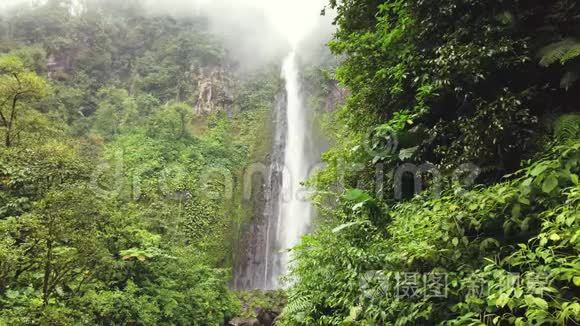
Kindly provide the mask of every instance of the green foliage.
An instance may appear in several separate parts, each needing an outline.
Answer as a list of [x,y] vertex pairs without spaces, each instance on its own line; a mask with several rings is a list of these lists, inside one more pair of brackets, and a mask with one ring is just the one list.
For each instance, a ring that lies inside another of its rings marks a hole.
[[580,55],[580,42],[573,38],[566,38],[562,40],[548,45],[539,50],[540,61],[539,64],[544,67],[548,67],[557,63],[558,63],[566,69],[566,73],[562,77],[560,84],[561,87],[567,90],[577,81],[579,72],[578,67],[578,61],[576,60]]
[[[513,2],[472,1],[465,5],[451,0],[443,4],[421,1],[360,1],[337,3],[339,31],[330,46],[336,54],[344,56],[345,60],[337,72],[337,77],[352,92],[345,109],[341,111],[341,123],[346,127],[338,133],[341,138],[355,138],[354,134],[367,132],[378,125],[398,120],[397,115],[403,113],[408,124],[401,125],[404,132],[419,127],[426,132],[418,147],[413,159],[432,162],[448,171],[468,161],[477,165],[495,165],[503,173],[513,172],[528,152],[537,150],[536,143],[542,131],[537,125],[547,98],[553,108],[573,106],[571,95],[561,96],[555,92],[541,90],[546,84],[554,85],[554,76],[560,80],[563,74],[560,67],[532,67],[531,58],[550,40],[575,29],[573,19],[564,21],[556,27],[553,21],[556,13],[572,17],[577,7],[568,8],[560,2],[547,9],[537,2],[526,3],[524,10]],[[531,30],[552,30],[551,34],[536,36]],[[567,88],[572,92],[573,75],[567,75]],[[470,13],[483,10],[486,15],[475,17]]]
[[182,103],[178,103],[176,104],[168,105],[157,112],[151,122],[149,136],[153,138],[159,138],[168,140],[172,139],[177,140],[181,139],[190,135],[189,127],[193,118],[193,109],[187,105]]
[[113,137],[121,133],[124,129],[129,127],[137,122],[138,115],[136,101],[128,95],[127,91],[122,89],[104,88],[97,93],[97,97],[99,101],[99,105],[95,114],[95,119],[94,128],[102,135],[108,138]]
[[[579,6],[566,1],[545,2],[535,1],[352,1],[330,1],[330,7],[336,10],[338,30],[329,47],[343,60],[335,75],[351,94],[342,108],[331,117],[334,144],[322,158],[328,165],[309,182],[317,190],[313,198],[321,216],[319,229],[293,249],[295,261],[289,277],[293,281],[281,323],[287,325],[572,325],[580,323],[578,289],[578,218],[580,210],[578,199],[579,150],[576,94],[578,21]],[[441,171],[440,177],[418,176],[429,191],[409,195],[403,202],[393,196],[395,187],[405,187],[395,179],[396,170],[406,163],[429,164]],[[459,186],[453,175],[466,162],[480,167],[473,184]],[[553,115],[561,116],[556,124],[554,137],[538,123]],[[435,278],[444,274],[444,295],[432,292]],[[441,187],[440,197],[431,193]],[[540,56],[540,65],[531,59]]]
[[284,290],[269,291],[251,290],[249,291],[240,291],[235,294],[239,299],[242,305],[241,311],[239,315],[242,318],[256,318],[258,309],[269,310],[280,313],[286,304],[287,299]]
[[[403,325],[417,323],[464,325],[468,323],[478,324],[493,319],[495,324],[565,324],[580,319],[577,309],[579,300],[575,294],[578,274],[579,201],[578,174],[580,170],[580,143],[574,141],[556,147],[545,157],[522,171],[516,180],[464,193],[449,194],[437,199],[420,196],[407,203],[399,204],[382,213],[393,220],[385,227],[378,225],[365,213],[356,220],[331,230],[326,227],[308,237],[295,250],[297,262],[291,276],[299,281],[289,292],[289,304],[284,314],[285,324],[340,324],[350,320],[362,325],[375,323]],[[432,295],[424,278],[417,279],[415,296],[402,295],[397,286],[405,273],[418,273],[422,275],[447,274],[447,297]],[[353,193],[360,199],[360,191],[349,191],[345,196],[344,209],[351,209]],[[476,279],[483,290],[481,295],[472,294]],[[517,283],[508,283],[513,272],[518,274]],[[369,277],[373,271],[382,271],[379,277]],[[360,312],[353,315],[353,309]]]
[[564,40],[551,44],[541,49],[540,52],[541,59],[540,60],[540,65],[547,67],[556,63],[559,63],[563,65],[579,56],[580,56],[580,42],[574,39],[564,39]]
[[557,138],[563,141],[577,139],[580,137],[580,114],[567,114],[560,117],[555,124],[555,134]]
[[[270,117],[275,95],[279,87],[278,69],[259,72],[241,81],[231,79],[230,65],[236,59],[229,57],[219,39],[207,32],[207,26],[199,19],[143,15],[140,4],[129,5],[116,2],[87,2],[86,11],[74,16],[58,0],[49,2],[5,18],[13,28],[1,45],[11,53],[0,55],[0,107],[3,136],[10,134],[10,142],[0,150],[0,325],[124,325],[221,325],[241,310],[239,299],[228,290],[233,258],[232,243],[237,240],[237,225],[251,216],[242,201],[242,169],[254,159],[263,159],[267,154]],[[206,71],[225,73],[219,86],[237,94],[234,102],[214,97],[215,111],[203,116],[193,115],[201,82],[216,77],[204,75]]]
[[3,189],[1,200],[0,230],[2,241],[0,247],[0,307],[0,322],[11,324],[41,324],[69,325],[79,321],[91,324],[120,324],[134,319],[146,324],[172,323],[178,324],[188,320],[197,323],[219,324],[233,314],[236,308],[235,300],[227,292],[227,273],[209,266],[196,248],[181,246],[173,247],[160,235],[147,230],[151,227],[138,215],[139,207],[120,203],[114,198],[107,200],[97,196],[90,180],[93,167],[90,161],[82,157],[79,148],[69,144],[52,141],[37,148],[28,146],[26,152],[14,147],[3,151],[2,173]]
[[[46,81],[33,72],[29,71],[25,66],[21,59],[13,55],[0,55],[0,123],[4,137],[4,142],[6,147],[10,147],[18,137],[23,128],[20,120],[25,113],[31,111],[30,107],[33,101],[44,96],[47,91],[47,86]],[[28,124],[32,124],[29,119]]]

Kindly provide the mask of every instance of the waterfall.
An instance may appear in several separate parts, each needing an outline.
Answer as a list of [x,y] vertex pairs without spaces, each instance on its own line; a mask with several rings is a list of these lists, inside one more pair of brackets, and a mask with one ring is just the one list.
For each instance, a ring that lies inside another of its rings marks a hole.
[[241,289],[258,289],[269,290],[281,288],[280,277],[287,273],[291,259],[290,249],[299,243],[301,237],[310,230],[313,209],[308,200],[306,189],[302,184],[309,176],[310,168],[314,165],[318,152],[312,142],[312,112],[304,105],[298,61],[296,52],[291,52],[283,62],[281,75],[285,82],[284,93],[280,96],[275,108],[274,119],[275,132],[267,177],[260,197],[256,202],[261,203],[255,221],[246,231],[243,257],[236,265],[233,287]]
[[302,236],[310,231],[314,210],[310,203],[306,190],[302,183],[308,179],[310,172],[320,156],[324,141],[315,136],[312,110],[307,107],[305,99],[308,90],[303,89],[300,68],[300,59],[312,64],[315,59],[312,51],[323,38],[330,37],[330,30],[323,25],[329,26],[334,17],[327,16],[323,18],[318,14],[328,0],[260,0],[263,9],[276,32],[285,37],[291,50],[289,54],[283,61],[281,75],[285,83],[274,109],[273,122],[274,129],[271,153],[265,163],[267,170],[259,182],[253,181],[252,188],[260,188],[256,193],[253,200],[253,219],[251,225],[243,225],[234,272],[233,287],[239,289],[253,289],[272,290],[288,285],[280,283],[280,277],[286,274],[292,266],[292,254],[289,250],[298,244]]
[[299,70],[296,53],[292,52],[285,60],[282,69],[282,76],[285,80],[287,101],[286,112],[286,126],[283,180],[279,198],[277,222],[276,242],[279,258],[278,263],[273,270],[273,285],[278,286],[278,277],[287,272],[291,258],[291,254],[288,250],[297,245],[301,237],[308,232],[311,224],[312,208],[305,194],[306,190],[301,184],[309,177],[309,171],[313,163],[310,147],[311,143],[310,113],[306,108],[301,92]]

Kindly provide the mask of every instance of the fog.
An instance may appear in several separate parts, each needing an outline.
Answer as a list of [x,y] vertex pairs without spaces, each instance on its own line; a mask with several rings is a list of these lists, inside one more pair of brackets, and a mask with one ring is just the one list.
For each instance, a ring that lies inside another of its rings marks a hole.
[[[114,5],[141,3],[147,15],[169,15],[177,17],[205,17],[209,24],[210,33],[215,34],[223,39],[227,47],[238,59],[240,63],[250,66],[266,62],[279,61],[293,49],[297,51],[303,59],[317,57],[323,46],[330,39],[333,30],[331,13],[321,17],[321,12],[329,0],[163,0],[123,0]],[[7,13],[8,9],[17,5],[39,5],[49,0],[0,0],[0,13]],[[67,3],[78,13],[78,7],[85,3],[99,3],[104,6],[112,0],[61,0],[63,4]]]
[[303,59],[316,57],[323,45],[330,39],[333,30],[331,13],[321,17],[321,12],[328,0],[171,0],[160,2],[156,0],[146,0],[146,11],[153,15],[157,14],[181,16],[186,15],[203,16],[209,18],[211,32],[223,37],[227,44],[239,57],[240,61],[250,65],[276,60],[286,55],[292,50],[297,50]]
[[256,23],[256,15],[262,15],[266,20],[270,28],[273,28],[275,33],[283,37],[292,46],[297,46],[299,42],[305,39],[317,26],[330,20],[321,18],[320,12],[326,4],[328,0],[172,0],[160,2],[156,0],[146,0],[146,7],[152,13],[188,14],[187,13],[207,15],[217,23],[228,25],[234,23],[250,26]]
[[40,5],[44,3],[48,0],[0,0],[0,13],[3,13],[14,7],[22,5],[27,5],[31,6]]

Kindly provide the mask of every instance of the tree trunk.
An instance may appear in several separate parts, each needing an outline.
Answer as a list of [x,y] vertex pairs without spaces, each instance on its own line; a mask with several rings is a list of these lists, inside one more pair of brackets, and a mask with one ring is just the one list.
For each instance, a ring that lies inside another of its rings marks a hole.
[[18,95],[15,95],[12,101],[12,106],[10,116],[7,121],[5,121],[6,132],[5,139],[5,146],[7,147],[11,147],[12,143],[11,135],[12,131],[13,123],[16,118],[16,110],[18,99]]
[[50,294],[49,287],[50,276],[52,267],[51,265],[52,255],[52,241],[48,239],[47,246],[47,252],[44,270],[43,291],[43,298],[44,306],[47,306]]

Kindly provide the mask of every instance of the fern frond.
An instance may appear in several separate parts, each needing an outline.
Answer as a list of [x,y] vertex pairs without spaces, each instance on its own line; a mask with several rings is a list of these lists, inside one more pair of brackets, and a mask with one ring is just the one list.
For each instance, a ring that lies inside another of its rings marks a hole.
[[541,59],[539,64],[544,67],[547,67],[557,62],[564,64],[580,56],[580,41],[576,39],[571,38],[567,38],[549,45],[540,50],[539,54]]
[[298,315],[303,314],[310,312],[310,309],[312,305],[307,297],[293,297],[295,298],[290,298],[281,315],[282,318],[293,318]]
[[562,64],[564,64],[578,57],[580,57],[580,42],[578,42],[578,43],[570,47],[567,52],[563,55],[559,62]]
[[555,123],[555,135],[558,140],[564,141],[576,139],[580,139],[580,114],[565,114],[558,118],[558,119]]

